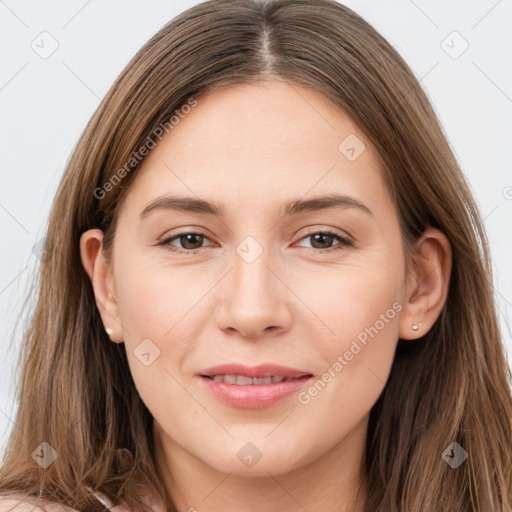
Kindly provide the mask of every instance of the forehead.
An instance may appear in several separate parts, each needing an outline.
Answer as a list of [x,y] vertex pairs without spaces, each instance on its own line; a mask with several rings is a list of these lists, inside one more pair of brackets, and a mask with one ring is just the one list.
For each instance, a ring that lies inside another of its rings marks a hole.
[[356,195],[381,188],[383,183],[378,155],[364,135],[345,113],[319,93],[307,88],[280,82],[264,82],[260,84],[244,84],[219,89],[197,98],[197,106],[189,110],[162,139],[143,161],[128,193],[136,197],[152,198],[167,192],[185,193],[209,198],[220,198],[247,199],[251,196],[261,204],[267,200],[309,194],[317,194],[335,191]]

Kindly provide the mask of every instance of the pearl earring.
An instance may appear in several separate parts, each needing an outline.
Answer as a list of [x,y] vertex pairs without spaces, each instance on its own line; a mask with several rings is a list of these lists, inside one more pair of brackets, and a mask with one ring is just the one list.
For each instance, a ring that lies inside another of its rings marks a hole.
[[108,336],[110,337],[113,333],[113,329],[108,327],[106,327],[105,330]]
[[411,326],[414,331],[418,331],[419,330],[419,326],[422,325],[421,323],[419,324],[412,324],[412,326]]

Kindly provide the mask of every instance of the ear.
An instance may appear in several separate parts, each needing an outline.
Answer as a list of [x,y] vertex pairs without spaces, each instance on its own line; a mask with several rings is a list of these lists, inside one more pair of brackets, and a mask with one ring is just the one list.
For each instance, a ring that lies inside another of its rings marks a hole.
[[98,229],[91,229],[82,234],[80,240],[80,253],[83,266],[91,281],[95,297],[96,304],[101,316],[105,329],[111,340],[117,343],[123,342],[123,330],[120,322],[120,318],[115,294],[112,270],[104,255],[102,248],[103,238],[103,232]]
[[[403,339],[414,339],[425,335],[436,321],[446,301],[452,264],[452,255],[450,243],[445,235],[435,228],[428,227],[416,244],[411,254],[411,262],[406,281],[406,289],[403,302],[403,308],[400,320],[399,337]],[[415,324],[419,327],[416,331],[411,326]]]

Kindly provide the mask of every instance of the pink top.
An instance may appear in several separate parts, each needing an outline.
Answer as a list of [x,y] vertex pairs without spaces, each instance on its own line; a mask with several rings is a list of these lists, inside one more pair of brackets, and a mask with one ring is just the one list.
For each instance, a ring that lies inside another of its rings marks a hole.
[[[104,505],[112,512],[130,512],[130,508],[126,504],[122,504],[117,506],[113,506],[112,502],[104,495],[99,492],[93,492],[92,494]],[[151,507],[154,512],[166,512],[161,504],[157,505],[152,503]]]
[[[31,503],[30,499],[25,498],[17,499],[9,499],[0,497],[0,512],[77,512],[76,510],[56,503],[51,505],[46,506],[44,510]],[[130,512],[130,508],[125,503],[117,506],[113,506],[112,502],[103,494],[99,492],[92,492],[92,489],[86,486],[87,490],[94,496],[105,506],[112,512]],[[133,457],[128,450],[124,448],[119,448],[117,452],[121,459],[128,462],[133,460]],[[149,502],[145,500],[146,504],[150,505],[153,512],[167,512],[164,506],[161,502],[157,504]]]
[[[0,497],[0,512],[77,512],[76,510],[66,506],[57,504],[46,506],[44,510],[41,508],[36,506],[26,499],[8,499]],[[112,512],[130,512],[130,508],[125,503],[114,507],[112,503],[104,494],[97,492],[92,494]],[[165,512],[163,505],[150,504],[154,512]]]

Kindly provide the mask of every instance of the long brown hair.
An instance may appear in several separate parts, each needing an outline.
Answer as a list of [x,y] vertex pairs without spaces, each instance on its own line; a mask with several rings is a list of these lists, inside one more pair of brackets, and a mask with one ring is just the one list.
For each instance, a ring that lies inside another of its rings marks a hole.
[[[365,458],[369,481],[367,512],[508,511],[512,510],[512,420],[511,373],[506,361],[495,307],[488,245],[479,211],[427,97],[408,66],[390,44],[356,13],[332,0],[281,0],[262,2],[247,0],[211,0],[193,7],[172,20],[144,45],[122,72],[91,119],[70,158],[52,208],[47,231],[45,256],[41,265],[37,304],[20,353],[22,372],[18,394],[19,406],[0,472],[0,495],[23,496],[38,504],[50,499],[87,512],[104,509],[90,494],[91,488],[142,511],[139,492],[144,482],[174,510],[155,463],[151,415],[138,395],[129,369],[124,345],[109,342],[96,306],[91,285],[79,258],[79,235],[90,228],[103,229],[106,255],[112,246],[119,206],[139,164],[131,159],[157,135],[159,126],[171,130],[169,119],[193,99],[200,103],[202,94],[217,88],[272,79],[317,90],[351,117],[377,149],[385,169],[385,179],[398,211],[406,253],[428,225],[443,231],[452,246],[453,264],[446,303],[432,330],[414,342],[399,341],[391,373],[379,400],[371,410]],[[468,459],[455,470],[442,459],[442,453],[454,441],[468,452]],[[45,441],[58,453],[58,458],[45,469],[30,455]],[[131,451],[134,459],[123,464],[117,453],[121,447]]]

